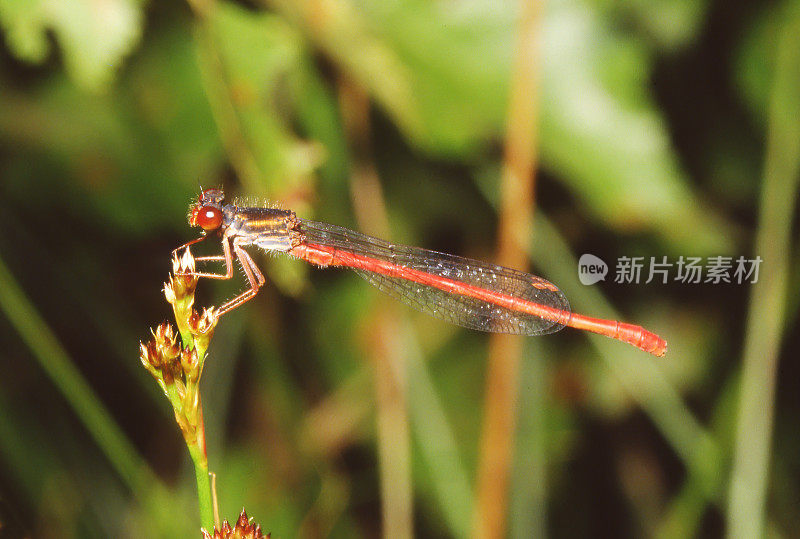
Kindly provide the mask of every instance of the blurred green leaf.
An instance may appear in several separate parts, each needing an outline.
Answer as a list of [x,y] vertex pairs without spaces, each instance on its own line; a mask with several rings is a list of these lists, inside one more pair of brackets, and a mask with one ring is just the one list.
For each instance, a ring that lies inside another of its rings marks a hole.
[[[540,118],[541,164],[556,173],[592,212],[617,229],[631,231],[654,230],[675,250],[698,252],[729,252],[734,248],[728,224],[694,197],[674,153],[667,129],[649,90],[649,75],[653,60],[645,44],[625,37],[590,6],[574,0],[548,1],[542,29],[543,60]],[[328,19],[303,19],[303,13],[276,0],[276,5],[309,32],[323,32],[317,43],[348,73],[370,89],[415,146],[438,156],[475,161],[502,136],[505,123],[506,99],[516,8],[514,2],[471,2],[455,6],[418,0],[366,2],[357,13],[346,0],[337,1],[335,15]],[[370,43],[374,54],[362,59],[344,55],[338,45],[353,35]],[[410,92],[401,91],[386,93],[382,85],[386,79],[409,85]]]
[[[273,200],[296,199],[292,209],[303,213],[302,199],[313,181],[312,172],[331,156],[329,164],[324,170],[326,177],[338,176],[340,180],[346,177],[346,152],[331,97],[323,88],[319,76],[308,57],[300,34],[282,18],[271,14],[249,10],[229,2],[220,2],[197,27],[197,55],[214,117],[228,155],[248,196],[268,195]],[[305,283],[305,268],[282,259],[271,261],[268,268],[269,277],[285,292],[296,295]],[[295,135],[293,126],[297,121],[307,126],[310,135],[320,137],[330,150],[316,141],[306,141]],[[247,203],[261,205],[264,199],[250,198]]]
[[621,38],[587,7],[571,0],[552,1],[544,26],[544,63],[542,77],[543,89],[541,111],[541,158],[544,165],[558,173],[587,206],[606,222],[622,230],[635,231],[645,229],[656,231],[675,251],[706,252],[729,252],[734,248],[724,221],[694,197],[675,155],[664,121],[647,89],[647,83],[652,60],[641,43]]
[[[415,116],[421,120],[418,130],[405,129],[405,133],[413,143],[429,152],[456,159],[486,148],[487,144],[502,135],[514,34],[513,30],[516,13],[511,2],[473,2],[454,5],[416,0],[396,1],[365,2],[363,14],[399,61],[395,68],[397,73],[388,74],[390,78],[398,78],[407,72],[413,93],[404,104],[387,103],[389,113],[396,117],[400,126],[415,125]],[[373,78],[361,81],[368,86],[380,75],[376,73]]]
[[308,180],[308,175],[323,160],[322,148],[298,139],[289,127],[294,120],[293,90],[289,83],[299,70],[303,51],[300,36],[280,17],[248,10],[228,2],[219,2],[200,31],[199,56],[217,122],[231,157],[249,194],[268,192],[276,196]]
[[[224,159],[193,55],[191,36],[178,28],[152,36],[147,46],[135,57],[113,96],[93,96],[79,90],[65,78],[57,76],[27,94],[10,91],[0,93],[0,135],[18,149],[11,160],[19,165],[8,180],[11,191],[27,204],[37,201],[26,194],[33,182],[44,203],[47,199],[46,193],[58,192],[64,203],[78,211],[89,211],[108,225],[132,235],[141,235],[157,228],[172,228],[183,224],[189,194],[197,191],[198,181],[212,177],[216,182],[216,171]],[[33,165],[44,159],[59,171],[55,174],[45,173]]]
[[75,82],[84,88],[97,91],[106,87],[125,56],[138,44],[142,30],[143,17],[140,0],[105,0],[101,2],[86,0],[0,0],[0,23],[6,29],[8,46],[20,59],[39,64],[46,58],[48,51],[47,30],[53,30],[63,51],[66,69]]

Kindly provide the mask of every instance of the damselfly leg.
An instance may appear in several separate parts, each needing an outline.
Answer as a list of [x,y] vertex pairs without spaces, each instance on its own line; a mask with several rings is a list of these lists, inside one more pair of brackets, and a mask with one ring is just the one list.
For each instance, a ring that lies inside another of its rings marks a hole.
[[[187,272],[183,274],[195,277],[225,280],[232,279],[234,271],[233,253],[237,260],[249,282],[250,287],[242,293],[221,305],[217,311],[217,317],[222,315],[254,297],[260,288],[265,282],[265,278],[250,256],[238,243],[238,238],[231,238],[223,236],[222,244],[223,250],[223,255],[217,255],[196,257],[194,261],[225,261],[226,270],[224,274],[205,272]],[[189,249],[193,245],[207,238],[207,234],[183,245],[174,251],[174,254],[183,249]]]

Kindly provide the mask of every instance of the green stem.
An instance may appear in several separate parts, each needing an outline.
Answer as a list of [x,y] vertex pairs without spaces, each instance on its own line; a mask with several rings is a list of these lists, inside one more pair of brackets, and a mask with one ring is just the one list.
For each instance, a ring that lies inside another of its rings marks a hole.
[[204,435],[202,435],[203,441],[198,440],[197,444],[189,445],[190,454],[194,464],[197,487],[199,509],[202,527],[209,532],[213,532],[214,526],[214,514],[211,491],[211,486],[207,460],[204,449]]
[[759,280],[752,288],[744,347],[742,374],[736,440],[728,500],[727,527],[730,538],[765,536],[765,515],[771,455],[777,370],[783,333],[790,270],[791,234],[800,170],[800,109],[797,98],[800,83],[800,12],[793,10],[777,37],[778,46],[770,105],[764,176],[761,196],[759,225],[754,252],[764,260]]

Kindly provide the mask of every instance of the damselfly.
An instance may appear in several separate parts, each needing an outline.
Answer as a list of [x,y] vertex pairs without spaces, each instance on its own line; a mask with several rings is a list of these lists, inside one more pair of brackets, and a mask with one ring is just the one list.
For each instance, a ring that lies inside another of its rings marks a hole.
[[188,218],[190,225],[203,228],[203,235],[175,250],[187,248],[216,232],[221,236],[223,255],[196,258],[202,261],[225,261],[226,274],[196,272],[197,277],[231,279],[236,257],[249,282],[250,288],[221,306],[216,313],[222,315],[254,297],[266,279],[244,247],[254,245],[268,251],[283,252],[320,267],[350,267],[377,288],[419,310],[460,326],[483,331],[530,335],[549,334],[567,326],[600,334],[628,343],[657,356],[664,356],[667,346],[666,340],[638,325],[589,317],[571,312],[567,299],[557,287],[544,279],[517,270],[420,248],[398,245],[338,226],[299,218],[291,211],[272,208],[242,206],[224,203],[224,192],[219,189],[206,189],[190,207]]

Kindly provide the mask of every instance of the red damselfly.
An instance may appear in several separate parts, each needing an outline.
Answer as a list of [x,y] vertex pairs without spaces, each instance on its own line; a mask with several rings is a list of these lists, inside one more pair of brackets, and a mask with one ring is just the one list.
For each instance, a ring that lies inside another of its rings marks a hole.
[[251,288],[220,306],[216,314],[222,315],[254,297],[266,280],[244,247],[254,245],[269,251],[282,252],[321,267],[346,267],[352,269],[379,289],[421,311],[455,324],[476,330],[528,335],[540,335],[555,332],[566,326],[589,331],[625,342],[657,356],[666,354],[667,342],[657,335],[637,325],[589,317],[571,312],[567,299],[556,286],[539,277],[512,269],[425,249],[394,244],[338,226],[299,218],[291,211],[272,208],[225,204],[223,190],[207,188],[189,208],[189,225],[202,227],[203,235],[175,250],[186,248],[217,232],[221,235],[223,255],[198,257],[199,261],[225,261],[226,274],[196,272],[197,277],[229,279],[233,276],[234,257],[239,261]]

